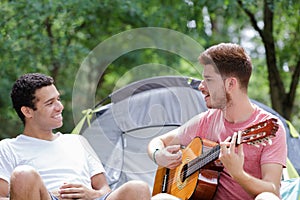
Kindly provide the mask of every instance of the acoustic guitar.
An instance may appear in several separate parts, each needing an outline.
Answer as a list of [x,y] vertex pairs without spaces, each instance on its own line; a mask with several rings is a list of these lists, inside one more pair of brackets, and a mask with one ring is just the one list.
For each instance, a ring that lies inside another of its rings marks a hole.
[[[218,159],[220,151],[220,145],[209,140],[196,137],[192,141],[186,148],[182,149],[182,164],[174,169],[170,169],[163,167],[158,167],[156,173],[152,195],[155,195],[159,193],[167,193],[177,197],[183,200],[191,199],[204,200],[209,200],[213,198],[216,191],[220,172],[223,170],[222,164]],[[260,144],[265,145],[272,142],[270,138],[274,137],[278,129],[277,119],[272,118],[249,127],[242,131],[238,131],[238,135],[236,145],[244,143],[254,145],[256,146]],[[202,150],[206,148],[206,152]]]

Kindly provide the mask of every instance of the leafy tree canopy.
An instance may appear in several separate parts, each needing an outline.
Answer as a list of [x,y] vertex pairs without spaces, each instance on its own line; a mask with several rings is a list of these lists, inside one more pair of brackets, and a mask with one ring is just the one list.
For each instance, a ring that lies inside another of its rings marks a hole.
[[[300,4],[295,0],[219,0],[213,1],[203,0],[199,1],[187,0],[144,1],[132,0],[104,0],[100,1],[68,0],[63,1],[51,0],[2,0],[0,4],[0,62],[1,72],[0,114],[1,138],[14,136],[22,132],[22,124],[11,107],[10,96],[10,90],[14,81],[22,74],[30,72],[40,72],[48,74],[54,77],[57,86],[60,90],[65,107],[64,118],[64,125],[60,130],[66,132],[72,131],[74,124],[72,114],[72,90],[77,71],[88,54],[100,43],[111,37],[124,31],[142,27],[160,27],[167,28],[181,32],[196,40],[205,48],[217,43],[224,42],[240,43],[250,54],[253,60],[254,70],[249,91],[251,97],[271,106],[288,119],[290,119],[299,130],[300,126],[299,117],[299,105],[295,104],[299,99],[299,92],[300,54],[299,46],[300,36]],[[99,82],[96,96],[97,100],[103,99],[115,89],[134,81],[137,77],[126,76],[126,79],[121,79],[127,71],[139,66],[143,67],[148,63],[157,63],[161,65],[171,66],[177,72],[184,75],[199,77],[199,72],[190,68],[190,64],[183,59],[169,52],[155,49],[145,49],[133,51],[121,56],[108,66]],[[163,75],[170,72],[162,70]],[[138,72],[142,78],[144,73]]]

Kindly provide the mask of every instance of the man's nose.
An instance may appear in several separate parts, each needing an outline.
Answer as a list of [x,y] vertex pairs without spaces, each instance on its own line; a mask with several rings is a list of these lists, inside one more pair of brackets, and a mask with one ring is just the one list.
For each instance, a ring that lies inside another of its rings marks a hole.
[[201,82],[198,87],[198,90],[203,91],[205,87],[205,81],[204,80],[202,81]]
[[56,109],[59,110],[63,110],[64,108],[63,103],[62,105],[61,101],[57,101],[56,104]]

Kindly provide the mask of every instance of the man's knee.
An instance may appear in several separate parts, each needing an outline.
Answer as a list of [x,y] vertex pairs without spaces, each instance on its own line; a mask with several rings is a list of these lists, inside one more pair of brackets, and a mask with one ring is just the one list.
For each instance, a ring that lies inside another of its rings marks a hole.
[[133,190],[137,190],[141,192],[149,193],[150,191],[148,184],[145,182],[137,180],[133,180],[131,181],[130,181],[126,183],[127,187],[133,189]]
[[140,200],[149,200],[150,198],[150,189],[147,183],[137,180],[132,180],[125,183],[120,187],[111,193],[108,197],[108,199],[118,199],[123,198],[121,199]]
[[152,200],[180,200],[180,199],[172,195],[165,193],[161,193],[157,194],[150,199]]
[[10,195],[11,199],[48,199],[50,198],[49,193],[46,188],[38,172],[33,168],[29,166],[19,166],[15,168],[11,176],[10,191]]
[[264,192],[256,196],[255,200],[280,200],[280,198],[273,193],[269,192]]
[[39,176],[39,175],[35,169],[29,166],[23,165],[24,166],[19,166],[15,168],[11,176],[11,184],[23,184],[24,182],[29,183],[32,181],[37,181]]

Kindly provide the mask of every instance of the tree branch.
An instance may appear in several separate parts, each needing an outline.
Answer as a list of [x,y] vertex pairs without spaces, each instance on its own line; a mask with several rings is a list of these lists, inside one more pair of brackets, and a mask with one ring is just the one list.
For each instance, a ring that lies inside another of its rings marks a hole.
[[44,23],[45,23],[45,26],[47,34],[49,38],[50,44],[50,51],[52,62],[53,69],[51,71],[50,69],[52,77],[55,79],[58,73],[58,72],[60,65],[59,61],[55,58],[55,55],[53,47],[54,43],[54,38],[52,30],[52,23],[50,18],[48,17],[47,17]]
[[251,11],[245,7],[243,5],[242,0],[237,0],[238,3],[242,10],[246,13],[250,20],[250,22],[254,28],[259,34],[263,39],[263,33],[262,28],[261,30],[258,26],[257,21],[253,13],[251,13]]
[[286,103],[291,106],[292,106],[296,95],[297,86],[299,81],[300,71],[300,59],[299,59],[296,65],[296,67],[292,77],[292,82],[291,80],[290,88],[288,96],[289,96],[288,101],[290,101]]

